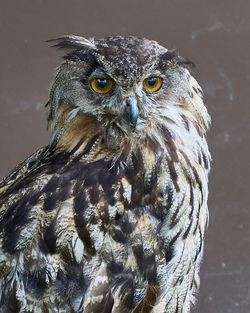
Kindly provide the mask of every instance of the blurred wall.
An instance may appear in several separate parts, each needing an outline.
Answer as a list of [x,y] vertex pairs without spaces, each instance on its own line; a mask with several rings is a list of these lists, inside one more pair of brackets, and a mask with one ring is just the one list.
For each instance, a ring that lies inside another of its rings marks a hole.
[[48,141],[46,129],[44,105],[48,97],[48,90],[56,67],[60,61],[59,53],[49,47],[45,40],[67,34],[90,36],[101,36],[117,34],[127,35],[132,34],[154,39],[169,48],[178,48],[180,53],[194,61],[198,65],[196,75],[205,92],[205,101],[212,118],[212,128],[209,134],[209,142],[214,162],[210,180],[210,225],[207,235],[204,260],[202,268],[202,285],[198,305],[195,312],[208,313],[250,313],[250,261],[249,255],[250,233],[249,182],[250,160],[249,156],[250,112],[249,94],[250,72],[250,17],[250,1],[219,0],[136,0],[130,1],[108,0],[85,1],[73,0],[27,0],[17,1],[9,0],[1,3],[0,20],[0,143],[1,150],[0,169],[0,177],[6,175],[16,164]]

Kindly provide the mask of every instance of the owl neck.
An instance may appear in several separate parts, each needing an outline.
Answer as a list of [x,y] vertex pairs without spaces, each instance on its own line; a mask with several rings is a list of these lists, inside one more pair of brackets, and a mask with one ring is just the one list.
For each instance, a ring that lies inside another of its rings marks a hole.
[[200,162],[205,164],[208,169],[210,157],[204,136],[194,127],[184,128],[175,124],[171,125],[166,123],[156,124],[150,127],[140,129],[129,137],[115,137],[109,142],[107,139],[106,134],[102,132],[94,117],[90,115],[77,115],[68,125],[63,131],[58,126],[58,140],[56,139],[56,132],[51,142],[56,141],[56,145],[57,149],[65,151],[71,156],[80,156],[81,162],[93,162],[101,159],[112,160],[112,163],[117,165],[124,164],[128,167],[134,168],[136,161],[142,168],[155,168],[166,161],[175,163],[180,162],[181,159],[186,158],[193,164]]

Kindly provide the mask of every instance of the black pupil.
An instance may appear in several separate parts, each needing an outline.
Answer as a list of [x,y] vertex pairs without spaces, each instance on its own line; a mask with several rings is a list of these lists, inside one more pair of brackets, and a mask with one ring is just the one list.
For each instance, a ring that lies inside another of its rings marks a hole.
[[107,80],[105,79],[98,79],[97,82],[99,88],[105,88],[107,84]]
[[150,77],[152,78],[148,78],[147,82],[148,80],[148,85],[150,86],[154,86],[156,84],[156,80],[158,80],[154,77]]

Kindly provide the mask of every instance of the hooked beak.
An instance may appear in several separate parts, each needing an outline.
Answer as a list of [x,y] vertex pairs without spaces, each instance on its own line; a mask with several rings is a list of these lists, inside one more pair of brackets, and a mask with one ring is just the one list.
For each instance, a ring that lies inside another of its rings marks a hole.
[[137,101],[135,97],[136,96],[128,96],[126,100],[126,104],[127,106],[126,110],[128,114],[128,117],[130,125],[133,130],[134,131],[136,127],[138,118],[138,114],[139,114],[137,105]]

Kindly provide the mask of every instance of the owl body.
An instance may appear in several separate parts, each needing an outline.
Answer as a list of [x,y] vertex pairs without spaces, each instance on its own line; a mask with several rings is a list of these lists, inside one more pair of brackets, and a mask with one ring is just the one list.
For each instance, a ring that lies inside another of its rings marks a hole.
[[207,207],[207,185],[210,159],[205,136],[210,120],[202,100],[201,89],[187,69],[187,61],[153,41],[131,37],[112,37],[101,39],[68,36],[58,40],[57,46],[72,49],[59,69],[52,87],[48,104],[48,119],[52,135],[48,146],[40,150],[17,167],[0,185],[0,312],[84,312],[127,313],[131,312],[184,313],[189,312],[199,286],[199,271],[208,216]]

